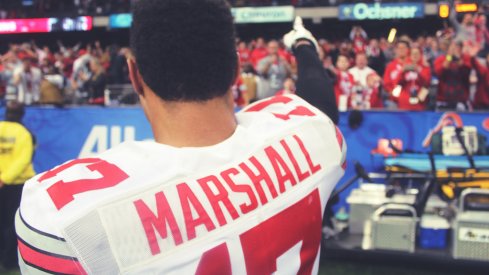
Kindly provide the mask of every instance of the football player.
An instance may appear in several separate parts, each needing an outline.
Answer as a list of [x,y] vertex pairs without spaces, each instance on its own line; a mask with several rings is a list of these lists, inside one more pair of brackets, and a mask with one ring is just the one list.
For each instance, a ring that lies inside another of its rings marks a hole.
[[331,82],[327,77],[318,58],[316,41],[298,18],[292,31],[284,37],[284,42],[295,54],[298,64],[297,95],[277,96],[260,101],[235,114],[231,88],[238,74],[238,58],[235,47],[235,33],[230,8],[225,0],[146,0],[135,3],[131,40],[134,55],[128,59],[130,77],[154,133],[155,142],[127,142],[94,158],[74,160],[35,177],[26,184],[16,223],[22,272],[29,274],[225,274],[318,273],[322,221],[325,205],[332,190],[344,172],[346,145],[335,124],[339,118]]

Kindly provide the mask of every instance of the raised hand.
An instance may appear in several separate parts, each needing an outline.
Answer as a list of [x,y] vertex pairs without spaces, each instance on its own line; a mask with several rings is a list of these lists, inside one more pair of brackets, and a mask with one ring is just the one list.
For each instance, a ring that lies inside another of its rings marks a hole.
[[318,52],[319,50],[319,46],[317,41],[312,34],[312,33],[305,28],[301,17],[296,17],[295,21],[294,22],[293,30],[286,34],[283,39],[284,43],[288,49],[293,49],[297,42],[301,40],[306,40],[310,42],[315,47]]

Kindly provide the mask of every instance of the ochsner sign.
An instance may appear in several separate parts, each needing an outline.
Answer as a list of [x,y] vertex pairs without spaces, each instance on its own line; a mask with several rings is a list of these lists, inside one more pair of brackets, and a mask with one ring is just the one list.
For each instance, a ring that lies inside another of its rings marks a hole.
[[424,3],[376,3],[372,4],[360,3],[355,4],[341,5],[339,7],[339,20],[373,20],[396,19],[404,19],[421,18],[425,16]]

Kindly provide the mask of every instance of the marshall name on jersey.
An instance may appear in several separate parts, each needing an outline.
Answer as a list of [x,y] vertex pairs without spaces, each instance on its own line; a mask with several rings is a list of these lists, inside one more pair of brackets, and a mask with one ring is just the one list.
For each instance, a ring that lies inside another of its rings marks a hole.
[[26,274],[222,274],[318,273],[322,218],[326,203],[332,190],[344,172],[346,146],[340,132],[324,114],[296,96],[280,96],[256,103],[237,114],[238,128],[232,137],[217,145],[199,148],[176,148],[152,142],[133,142],[123,144],[102,154],[97,158],[71,161],[34,178],[26,184],[21,205],[16,219],[21,269]]

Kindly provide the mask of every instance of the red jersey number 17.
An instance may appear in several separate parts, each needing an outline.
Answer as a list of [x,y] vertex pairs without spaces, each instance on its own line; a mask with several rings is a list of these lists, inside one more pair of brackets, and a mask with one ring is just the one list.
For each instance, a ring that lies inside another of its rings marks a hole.
[[[299,202],[241,235],[240,240],[245,260],[247,274],[271,274],[281,270],[289,271],[295,267],[298,274],[311,274],[319,251],[321,239],[322,212],[319,191],[317,190]],[[224,243],[204,253],[196,273],[197,275],[232,274],[229,252],[226,244]]]
[[102,177],[95,179],[84,179],[68,182],[61,180],[58,181],[48,188],[47,191],[57,209],[60,210],[75,200],[74,196],[81,193],[114,187],[130,177],[118,167],[104,160],[96,158],[90,158],[88,159],[81,159],[72,161],[62,165],[52,170],[47,172],[39,178],[39,182],[45,181],[57,176],[61,172],[73,167],[81,165],[93,172],[98,172]]

